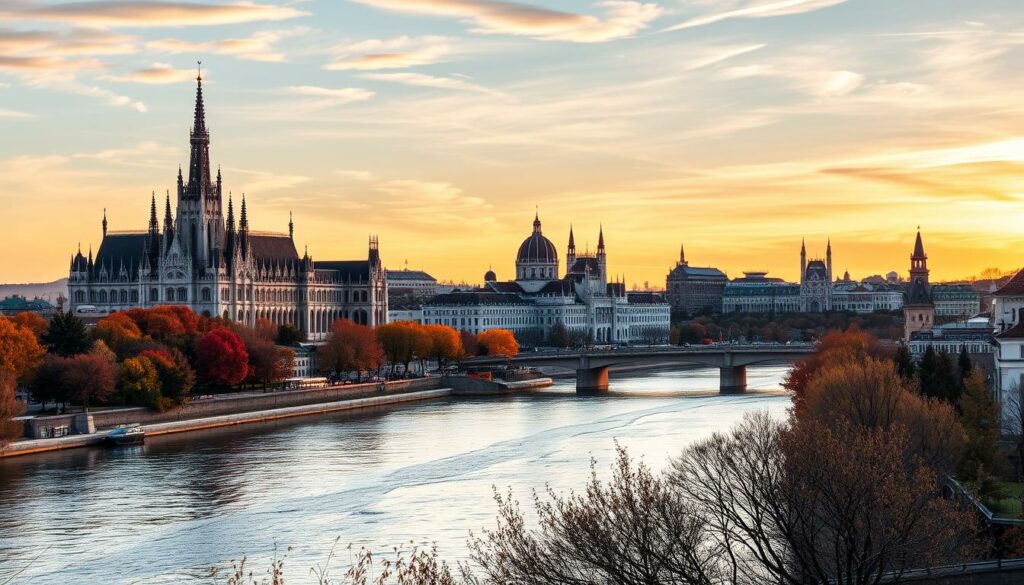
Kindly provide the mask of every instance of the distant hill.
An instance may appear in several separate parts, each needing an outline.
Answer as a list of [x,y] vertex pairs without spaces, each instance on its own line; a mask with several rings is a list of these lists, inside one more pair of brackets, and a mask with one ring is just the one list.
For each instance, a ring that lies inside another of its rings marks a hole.
[[67,298],[68,293],[68,278],[62,278],[52,282],[40,283],[0,284],[0,299],[15,295],[21,296],[30,299],[39,297],[46,300],[55,305],[57,304],[58,296],[62,295]]

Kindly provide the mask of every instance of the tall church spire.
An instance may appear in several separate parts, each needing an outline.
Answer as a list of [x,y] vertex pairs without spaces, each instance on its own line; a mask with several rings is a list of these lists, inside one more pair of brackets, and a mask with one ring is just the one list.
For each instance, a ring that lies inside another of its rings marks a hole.
[[189,199],[203,199],[214,194],[211,181],[209,154],[209,133],[205,123],[205,113],[202,89],[201,71],[197,78],[197,86],[193,125],[190,138],[191,147],[188,183],[186,192]]
[[149,224],[148,228],[150,233],[155,233],[159,231],[159,225],[157,216],[157,212],[155,200],[155,190],[151,194],[151,210]]
[[680,255],[679,264],[684,266],[687,265],[686,258],[685,260],[685,255],[684,244],[681,243],[680,248]]
[[104,208],[103,211],[102,228],[102,232],[104,237],[106,236],[108,227],[108,223],[106,213],[106,208]]
[[603,234],[603,225],[601,225],[599,229],[599,237],[597,250],[599,256],[605,253],[605,244]]

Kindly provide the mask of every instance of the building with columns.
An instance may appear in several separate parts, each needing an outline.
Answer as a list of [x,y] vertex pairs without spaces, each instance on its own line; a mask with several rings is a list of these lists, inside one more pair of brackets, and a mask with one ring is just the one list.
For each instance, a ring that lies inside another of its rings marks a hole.
[[539,216],[535,216],[532,231],[519,247],[515,263],[515,280],[501,282],[493,270],[487,270],[482,287],[441,294],[423,304],[422,321],[426,324],[441,324],[475,333],[497,328],[509,329],[524,339],[544,340],[550,336],[552,327],[561,323],[572,335],[598,343],[625,343],[667,341],[670,327],[670,307],[661,295],[649,293],[627,293],[623,278],[610,281],[603,229],[599,231],[597,251],[593,254],[577,251],[573,231],[570,227],[564,276],[555,246],[543,233]]
[[376,237],[371,236],[366,259],[346,261],[317,261],[306,251],[300,257],[294,241],[294,224],[289,216],[287,232],[260,232],[249,229],[246,196],[242,195],[237,222],[230,192],[224,216],[223,179],[219,169],[213,178],[209,153],[210,135],[206,123],[201,75],[197,82],[187,181],[179,167],[173,216],[169,191],[165,200],[162,226],[158,220],[156,199],[153,193],[147,230],[135,231],[110,230],[105,209],[102,224],[102,240],[94,258],[91,246],[86,257],[80,249],[71,258],[68,288],[71,309],[90,307],[100,313],[160,305],[184,305],[205,316],[219,316],[252,326],[258,318],[295,326],[311,340],[324,339],[333,320],[344,319],[371,326],[387,321],[387,283]]

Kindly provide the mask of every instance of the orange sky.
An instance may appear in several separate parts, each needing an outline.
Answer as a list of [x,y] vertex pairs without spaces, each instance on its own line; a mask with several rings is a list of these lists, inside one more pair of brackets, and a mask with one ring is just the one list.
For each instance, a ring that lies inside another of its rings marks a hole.
[[461,1],[442,9],[414,0],[340,0],[242,5],[212,0],[152,13],[120,2],[78,2],[77,10],[51,11],[41,2],[28,0],[0,16],[0,282],[44,281],[64,276],[77,243],[99,245],[101,209],[108,208],[111,229],[144,229],[151,193],[173,189],[178,164],[187,163],[195,58],[202,58],[213,163],[222,165],[226,190],[247,194],[252,228],[286,231],[288,211],[294,211],[297,243],[320,259],[361,257],[369,234],[378,234],[387,266],[425,269],[439,278],[477,282],[492,264],[499,277],[511,276],[515,253],[538,207],[547,234],[563,254],[570,222],[575,226],[578,246],[593,245],[603,223],[612,271],[635,283],[661,283],[684,242],[691,265],[714,265],[735,276],[754,268],[796,280],[801,236],[815,256],[832,237],[836,276],[848,269],[855,278],[896,270],[905,275],[916,226],[921,225],[935,280],[1024,265],[1021,243],[1024,154],[1023,9],[1011,1],[893,3],[889,0],[804,0],[785,4],[765,0],[704,0],[601,3],[565,0],[555,10],[542,3]]

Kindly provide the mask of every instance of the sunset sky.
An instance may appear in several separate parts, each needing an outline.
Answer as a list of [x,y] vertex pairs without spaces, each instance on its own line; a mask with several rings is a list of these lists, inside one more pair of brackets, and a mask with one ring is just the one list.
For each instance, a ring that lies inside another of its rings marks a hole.
[[1024,9],[1019,0],[430,0],[90,1],[2,0],[0,12],[0,282],[44,281],[66,276],[71,252],[99,244],[102,209],[107,208],[111,229],[145,229],[151,194],[173,189],[178,165],[187,163],[197,59],[202,61],[212,160],[223,168],[225,190],[246,195],[253,229],[286,231],[289,210],[294,212],[297,244],[319,259],[363,258],[368,235],[378,233],[386,266],[426,269],[440,279],[478,281],[491,264],[500,278],[511,278],[515,253],[538,207],[545,231],[563,254],[570,222],[579,247],[595,246],[599,224],[604,226],[611,272],[661,285],[683,242],[692,265],[715,265],[734,277],[754,268],[797,279],[800,239],[806,237],[810,255],[822,254],[831,236],[836,274],[848,269],[855,278],[895,270],[905,275],[916,226],[921,226],[934,278],[954,278],[1024,264]]

